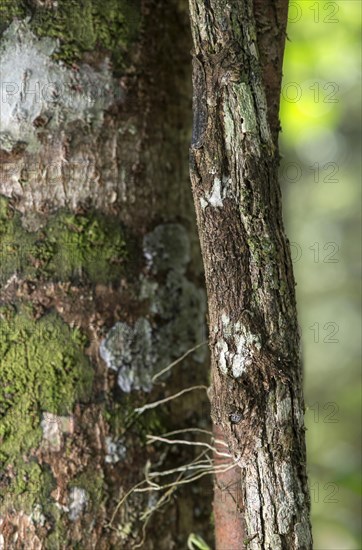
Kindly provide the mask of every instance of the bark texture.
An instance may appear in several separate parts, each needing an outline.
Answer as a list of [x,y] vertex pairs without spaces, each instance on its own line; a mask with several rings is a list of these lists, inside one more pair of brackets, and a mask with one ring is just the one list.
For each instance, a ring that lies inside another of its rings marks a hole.
[[200,348],[159,384],[153,382],[153,375],[203,339],[205,303],[191,191],[188,180],[187,150],[191,131],[191,43],[187,6],[179,1],[126,0],[44,1],[33,0],[1,3],[0,56],[2,75],[0,122],[0,324],[0,464],[0,549],[98,549],[143,547],[167,550],[186,546],[187,533],[208,521],[209,511],[193,504],[200,489],[196,486],[176,502],[173,491],[167,493],[167,514],[157,510],[158,524],[150,522],[159,503],[160,491],[131,494],[123,506],[117,504],[156,462],[158,470],[190,460],[190,453],[170,446],[146,445],[146,436],[192,425],[202,410],[200,392],[190,392],[180,399],[138,416],[133,409],[204,381],[205,348]]
[[[277,133],[279,128],[278,111],[283,47],[287,2],[272,3],[247,0],[230,3],[223,0],[190,0],[191,23],[193,36],[194,127],[190,156],[190,170],[200,236],[208,296],[212,378],[210,393],[213,421],[224,435],[239,471],[242,510],[234,520],[245,524],[244,540],[232,547],[271,550],[312,549],[309,511],[303,414],[302,373],[293,276],[289,246],[283,229],[278,171]],[[226,550],[220,526],[216,526],[217,550]],[[221,506],[215,500],[214,509]]]

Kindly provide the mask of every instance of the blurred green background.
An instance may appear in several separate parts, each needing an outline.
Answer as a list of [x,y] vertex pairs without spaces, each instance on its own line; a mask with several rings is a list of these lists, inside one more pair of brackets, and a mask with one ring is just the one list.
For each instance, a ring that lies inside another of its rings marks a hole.
[[280,176],[283,191],[285,224],[291,244],[297,288],[298,307],[304,358],[307,443],[315,550],[361,550],[361,382],[360,259],[361,165],[360,118],[361,84],[360,72],[361,60],[360,32],[362,3],[358,0],[327,1],[291,0],[288,21],[288,37],[285,54],[281,112],[282,127]]

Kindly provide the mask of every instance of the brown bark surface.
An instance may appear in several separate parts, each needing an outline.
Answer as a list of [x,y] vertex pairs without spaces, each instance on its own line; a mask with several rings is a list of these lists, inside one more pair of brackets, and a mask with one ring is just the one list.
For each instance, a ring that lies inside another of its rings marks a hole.
[[[201,266],[188,172],[187,152],[191,130],[191,38],[186,4],[178,1],[102,2],[91,0],[81,3],[81,14],[76,2],[13,2],[1,8],[8,22],[1,39],[2,69],[14,70],[5,98],[13,102],[12,115],[3,110],[0,147],[0,233],[1,241],[0,312],[1,332],[0,337],[1,381],[0,420],[7,428],[0,432],[1,453],[0,502],[0,547],[7,549],[130,549],[136,547],[161,550],[185,547],[188,534],[195,529],[205,535],[211,510],[198,504],[200,487],[182,491],[178,500],[170,490],[164,506],[156,510],[162,491],[131,494],[123,506],[118,503],[133,486],[144,479],[146,468],[162,470],[189,462],[194,456],[191,448],[147,444],[147,435],[197,425],[203,399],[199,390],[138,416],[133,409],[196,384],[205,383],[204,353],[191,354],[166,377],[151,385],[150,376],[202,340],[205,306]],[[108,368],[99,346],[117,325],[121,330],[119,355],[132,354],[126,371]],[[93,381],[85,396],[79,397],[77,376],[56,405],[42,399],[44,385],[48,395],[62,393],[62,381],[81,363]],[[46,100],[49,89],[35,101],[21,89],[23,84],[46,86],[55,79],[55,95]],[[66,355],[65,347],[76,335],[81,334],[75,358]],[[92,43],[92,35],[102,26],[108,40]],[[21,440],[15,432],[29,417],[29,429]],[[71,64],[67,57],[76,46],[81,50]],[[61,34],[73,29],[77,35],[68,40]],[[119,33],[133,37],[120,46]],[[51,340],[51,331],[63,337],[61,343]],[[19,380],[10,378],[13,363]],[[22,413],[28,396],[29,416]],[[13,117],[5,133],[6,116]],[[107,257],[106,252],[113,242],[117,244]],[[123,27],[136,26],[133,34]],[[59,61],[59,50],[67,60]],[[30,346],[37,348],[31,357]],[[40,377],[45,370],[50,378]]]
[[[244,541],[240,540],[238,548],[284,550],[312,548],[310,527],[303,414],[302,374],[293,277],[289,246],[283,228],[278,171],[277,133],[279,128],[278,111],[287,2],[271,3],[267,2],[211,0],[207,2],[190,0],[193,39],[194,123],[190,160],[191,177],[204,263],[208,297],[212,379],[211,393],[212,415],[218,433],[223,433],[233,459],[238,465],[242,496],[242,511],[239,515],[240,524],[245,524]],[[222,526],[216,525],[217,550],[224,550]],[[222,518],[222,505],[216,501],[213,507],[219,510]]]

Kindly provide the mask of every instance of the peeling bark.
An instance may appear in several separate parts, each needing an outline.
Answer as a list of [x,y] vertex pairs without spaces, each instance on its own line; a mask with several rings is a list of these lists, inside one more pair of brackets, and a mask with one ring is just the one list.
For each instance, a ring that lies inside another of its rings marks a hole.
[[[241,539],[233,548],[284,550],[312,548],[309,511],[303,414],[302,375],[293,275],[289,246],[283,229],[278,171],[277,135],[279,127],[278,112],[285,19],[287,7],[286,2],[271,3],[248,0],[231,3],[223,0],[190,0],[191,24],[193,36],[194,129],[190,157],[190,170],[203,257],[208,298],[212,378],[210,393],[213,420],[219,433],[223,433],[239,471],[242,510],[239,514],[239,526],[245,523],[244,544]],[[221,525],[216,527],[217,550],[225,549]],[[216,489],[214,509],[223,514]]]

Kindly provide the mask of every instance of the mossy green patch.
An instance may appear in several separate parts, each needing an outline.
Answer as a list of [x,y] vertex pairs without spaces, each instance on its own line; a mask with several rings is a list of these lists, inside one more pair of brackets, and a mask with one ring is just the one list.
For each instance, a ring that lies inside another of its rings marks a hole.
[[12,21],[13,19],[17,18],[22,19],[26,17],[28,13],[26,6],[24,1],[12,0],[1,0],[0,5],[0,35]]
[[50,470],[45,464],[41,466],[34,460],[26,462],[19,458],[14,466],[13,472],[14,477],[11,483],[6,487],[6,491],[0,490],[0,510],[5,510],[10,507],[13,509],[18,509],[23,511],[28,514],[33,513],[35,504],[43,509],[48,507],[50,495],[55,486],[55,482]]
[[126,247],[123,232],[118,222],[99,214],[95,214],[88,216],[76,215],[63,212],[51,220],[43,234],[37,242],[36,256],[44,262],[43,269],[45,273],[54,276],[61,273],[63,279],[85,272],[92,282],[109,282],[115,280],[121,274],[126,254]]
[[69,483],[68,487],[78,487],[84,489],[88,493],[90,500],[90,506],[96,510],[98,509],[104,495],[104,478],[103,474],[101,470],[96,471],[89,466],[85,471],[81,473],[76,477]]
[[15,463],[20,456],[39,445],[42,436],[41,423],[41,414],[45,411],[60,415],[70,414],[76,401],[86,399],[91,390],[93,374],[92,368],[84,353],[84,338],[78,329],[72,329],[53,312],[35,321],[26,309],[16,312],[8,308],[1,308],[0,313],[1,330],[0,337],[0,440],[1,444],[0,459],[4,466]]
[[140,0],[64,0],[54,3],[53,7],[38,6],[35,11],[29,7],[29,3],[24,0],[12,0],[8,3],[5,1],[0,10],[4,27],[12,22],[14,17],[22,18],[29,16],[32,29],[40,37],[51,37],[59,40],[59,47],[54,57],[69,63],[79,61],[85,51],[104,50],[110,56],[116,68],[123,68],[129,45],[137,36],[140,23]]
[[0,197],[0,284],[5,281],[15,272],[26,278],[39,278],[55,280],[67,280],[71,278],[87,278],[93,283],[108,283],[119,279],[124,270],[127,255],[124,232],[117,219],[94,212],[90,212],[86,215],[76,215],[63,210],[58,212],[50,218],[46,227],[35,232],[29,233],[21,225],[20,214],[10,210],[7,199]]

